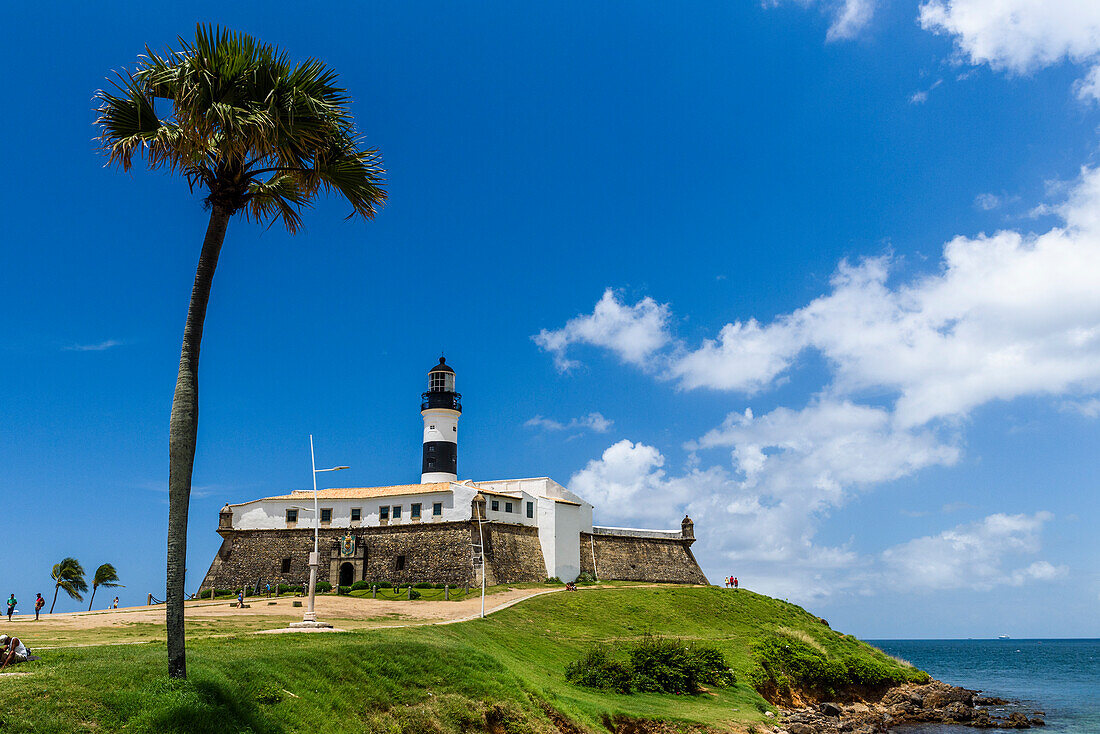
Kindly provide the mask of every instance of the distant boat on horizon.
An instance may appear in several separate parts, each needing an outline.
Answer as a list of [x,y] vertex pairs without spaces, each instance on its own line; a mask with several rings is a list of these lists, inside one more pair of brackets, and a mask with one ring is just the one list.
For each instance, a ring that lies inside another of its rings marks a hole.
[[1002,634],[997,637],[997,639],[1002,640],[1006,640],[1010,639],[1010,636],[1006,634]]

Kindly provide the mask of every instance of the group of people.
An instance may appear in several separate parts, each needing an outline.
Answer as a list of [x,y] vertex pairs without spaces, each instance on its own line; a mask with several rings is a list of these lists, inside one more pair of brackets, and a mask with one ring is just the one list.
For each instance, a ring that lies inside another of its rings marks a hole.
[[[12,592],[7,601],[7,615],[9,624],[12,620],[12,617],[16,610],[17,600]],[[35,612],[35,620],[38,621],[41,610],[45,606],[45,601],[41,593],[37,593],[34,606]]]
[[739,587],[739,583],[737,577],[733,576],[725,577],[725,584],[726,588],[732,588],[736,591]]
[[[12,620],[12,616],[17,610],[16,609],[18,602],[13,592],[7,600],[7,616],[9,624]],[[41,610],[45,607],[45,601],[41,594],[37,592],[34,604],[35,620],[39,622]],[[119,598],[116,596],[113,601],[108,607],[108,609],[117,609],[119,604]]]

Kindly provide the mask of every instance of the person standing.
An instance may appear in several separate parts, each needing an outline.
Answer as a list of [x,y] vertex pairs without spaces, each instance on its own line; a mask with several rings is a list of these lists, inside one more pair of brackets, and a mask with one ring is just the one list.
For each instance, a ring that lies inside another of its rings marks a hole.
[[17,605],[17,601],[13,593],[12,593],[7,601],[7,612],[8,622],[11,623],[13,614]]
[[119,602],[119,598],[116,596],[113,601],[112,605],[112,609],[117,609],[118,607]]
[[732,582],[733,587],[735,591],[738,589],[738,580],[735,576]]
[[34,606],[35,610],[35,620],[39,622],[39,617],[41,609],[45,606],[45,601],[41,594],[37,592]]

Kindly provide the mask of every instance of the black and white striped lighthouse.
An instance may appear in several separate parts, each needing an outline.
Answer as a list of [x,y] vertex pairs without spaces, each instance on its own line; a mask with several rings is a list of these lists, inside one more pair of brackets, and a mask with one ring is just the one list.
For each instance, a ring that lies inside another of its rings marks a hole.
[[457,427],[461,412],[461,395],[455,391],[455,373],[441,355],[439,363],[428,372],[428,391],[422,394],[421,411],[424,425],[423,438],[423,454],[421,483],[457,481]]

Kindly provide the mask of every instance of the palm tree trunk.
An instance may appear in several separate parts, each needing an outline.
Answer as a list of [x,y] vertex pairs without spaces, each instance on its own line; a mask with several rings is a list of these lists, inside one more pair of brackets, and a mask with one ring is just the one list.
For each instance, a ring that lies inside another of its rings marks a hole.
[[215,204],[212,209],[197,268],[184,332],[177,379],[171,411],[169,445],[170,460],[169,483],[169,507],[167,549],[166,620],[169,677],[186,678],[184,611],[188,509],[197,436],[198,412],[198,374],[199,354],[205,316],[215,270],[231,213]]
[[97,584],[93,584],[93,592],[90,598],[88,610],[91,611],[92,609],[92,605],[94,601],[94,596],[96,592],[97,588]]
[[54,607],[56,603],[57,595],[59,588],[59,584],[55,584],[55,593],[51,605],[50,614],[52,614],[54,610]]

